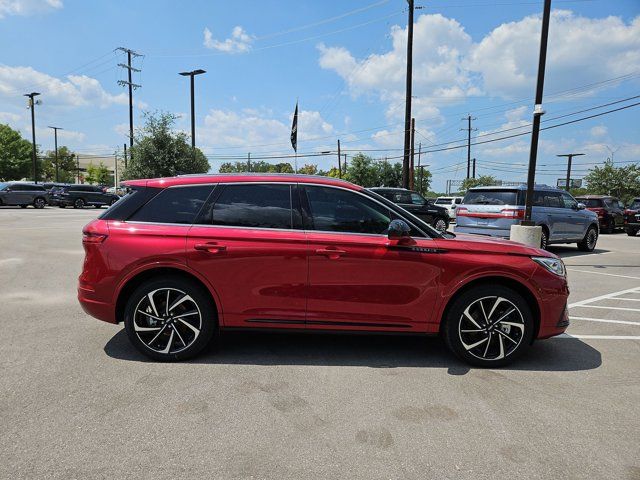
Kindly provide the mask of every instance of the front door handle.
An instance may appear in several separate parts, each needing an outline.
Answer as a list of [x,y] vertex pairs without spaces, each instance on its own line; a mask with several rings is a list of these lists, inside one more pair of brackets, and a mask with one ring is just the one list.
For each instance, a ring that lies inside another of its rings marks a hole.
[[194,249],[198,251],[202,251],[213,254],[217,254],[226,251],[226,246],[213,243],[198,243],[194,245]]
[[340,258],[340,256],[345,255],[347,252],[343,250],[336,249],[332,249],[326,248],[328,249],[317,249],[316,248],[315,253],[319,255],[324,255],[333,260]]

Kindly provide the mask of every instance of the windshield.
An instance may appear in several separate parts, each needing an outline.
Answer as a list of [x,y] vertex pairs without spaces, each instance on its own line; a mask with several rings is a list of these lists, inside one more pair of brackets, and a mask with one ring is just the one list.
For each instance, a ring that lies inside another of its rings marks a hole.
[[435,202],[436,205],[446,205],[451,203],[452,199],[450,198],[438,198]]
[[8,184],[9,183],[4,183],[0,182],[0,191],[1,191],[7,188]]
[[582,203],[588,208],[598,208],[603,206],[602,200],[598,199],[578,199],[578,201]]
[[486,190],[471,190],[466,194],[462,203],[468,205],[521,205],[524,195],[518,194],[518,190],[504,190],[500,189],[492,190]]

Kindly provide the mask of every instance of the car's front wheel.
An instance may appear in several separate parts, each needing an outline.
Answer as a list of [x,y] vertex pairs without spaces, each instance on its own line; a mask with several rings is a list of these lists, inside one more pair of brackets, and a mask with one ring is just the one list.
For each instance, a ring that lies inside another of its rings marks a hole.
[[84,208],[85,203],[83,199],[79,198],[74,201],[73,207],[77,209],[80,209]]
[[447,226],[447,222],[444,218],[438,217],[433,221],[433,226],[438,232],[442,232],[446,231],[448,224]]
[[40,197],[39,197],[35,199],[33,203],[34,208],[39,209],[41,209],[45,207],[46,203],[45,199]]
[[482,367],[497,367],[509,364],[528,348],[534,334],[534,320],[529,306],[523,297],[512,289],[498,285],[487,285],[473,288],[457,298],[449,309],[443,328],[444,338],[449,349],[467,363]]
[[549,234],[546,228],[542,226],[541,239],[541,243],[540,248],[546,250],[548,247],[549,238]]
[[146,282],[136,289],[130,297],[125,308],[125,328],[129,339],[134,346],[147,356],[159,361],[174,361],[188,359],[200,353],[212,339],[217,329],[216,314],[211,298],[204,288],[192,281],[178,277],[165,277]]
[[578,249],[582,251],[589,252],[593,251],[596,246],[598,238],[598,232],[596,226],[591,226],[587,231],[583,240],[577,243]]

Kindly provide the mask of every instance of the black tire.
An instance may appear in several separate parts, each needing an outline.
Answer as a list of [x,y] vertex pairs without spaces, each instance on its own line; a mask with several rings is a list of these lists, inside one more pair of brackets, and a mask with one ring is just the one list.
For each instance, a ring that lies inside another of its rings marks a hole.
[[610,219],[608,223],[606,228],[603,233],[609,234],[613,234],[615,231],[615,223],[614,219]]
[[66,205],[59,205],[59,208],[64,208],[62,209],[66,208]]
[[628,236],[632,236],[633,237],[637,235],[638,230],[630,228],[628,228],[624,231],[626,232]]
[[75,200],[73,206],[76,209],[80,209],[84,208],[85,204],[85,202],[83,199],[79,198]]
[[101,208],[101,205],[96,204],[96,205],[93,206],[97,209]]
[[[215,308],[209,293],[200,285],[193,281],[174,275],[150,280],[137,288],[130,296],[125,307],[124,318],[125,329],[131,343],[146,356],[159,361],[178,361],[192,358],[201,352],[212,340],[217,333],[217,317]],[[172,311],[167,309],[181,299],[181,295],[189,297],[177,305]],[[149,300],[149,295],[155,291],[153,307]],[[168,289],[170,299],[167,306],[165,293]],[[141,331],[140,328],[154,328],[150,331]],[[163,353],[167,346],[169,350]],[[176,319],[180,315],[185,316]]]
[[24,204],[21,204],[20,207],[24,209],[26,209],[28,205]]
[[[478,367],[500,367],[511,363],[530,347],[534,333],[535,322],[529,305],[520,294],[509,288],[498,285],[486,285],[472,288],[456,298],[448,310],[447,316],[444,320],[443,332],[446,345],[451,351],[465,362]],[[473,322],[464,313],[469,312]],[[485,312],[491,323],[485,320]],[[497,321],[502,317],[503,321]]]
[[115,199],[115,198],[111,200],[109,204],[109,206],[114,205],[118,200],[119,199]]
[[576,244],[579,250],[587,252],[592,252],[595,248],[597,244],[598,236],[598,229],[592,225],[588,229],[583,240],[582,240]]
[[41,197],[36,197],[38,198],[34,199],[33,204],[34,208],[39,209],[43,209],[46,205],[46,201],[45,199]]
[[448,223],[445,218],[441,217],[437,217],[433,220],[432,224],[433,228],[437,230],[438,232],[442,232],[446,231],[448,227]]
[[549,243],[549,233],[546,227],[542,227],[541,239],[541,243],[540,248],[546,250],[548,249]]

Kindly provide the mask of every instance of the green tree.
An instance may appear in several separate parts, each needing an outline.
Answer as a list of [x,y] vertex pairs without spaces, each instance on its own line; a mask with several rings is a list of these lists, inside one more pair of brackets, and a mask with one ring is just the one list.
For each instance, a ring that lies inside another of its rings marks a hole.
[[459,192],[463,194],[469,189],[474,187],[483,186],[491,186],[499,184],[498,180],[494,177],[490,175],[483,175],[476,178],[468,178],[463,181],[460,187]]
[[0,180],[19,180],[23,178],[31,178],[32,174],[32,143],[22,138],[19,132],[4,124],[0,124]]
[[205,155],[197,148],[193,152],[188,140],[186,133],[173,131],[173,126],[178,116],[165,112],[158,112],[152,113],[146,112],[144,116],[145,120],[144,126],[138,130],[128,165],[123,174],[123,179],[151,178],[194,173],[207,173],[210,167]]
[[627,204],[634,197],[640,195],[640,168],[637,164],[633,164],[620,167],[616,167],[609,158],[602,167],[597,166],[590,170],[589,174],[585,178],[588,191],[594,194],[613,195]]
[[398,188],[402,186],[402,163],[390,163],[386,160],[377,164],[378,171],[377,176],[378,176],[379,186]]
[[375,164],[373,159],[361,153],[359,153],[352,158],[346,169],[346,174],[342,177],[351,182],[364,187],[371,187],[379,185],[379,167]]
[[[58,178],[61,183],[71,183],[75,181],[76,171],[76,165],[75,154],[70,151],[65,145],[58,148]],[[42,162],[42,176],[47,181],[56,181],[55,151],[48,151],[45,156]]]
[[414,190],[426,197],[428,195],[432,180],[432,173],[425,168],[424,168],[414,170]]
[[305,164],[303,167],[299,168],[298,173],[302,174],[313,175],[317,175],[318,173],[318,166],[314,164]]

